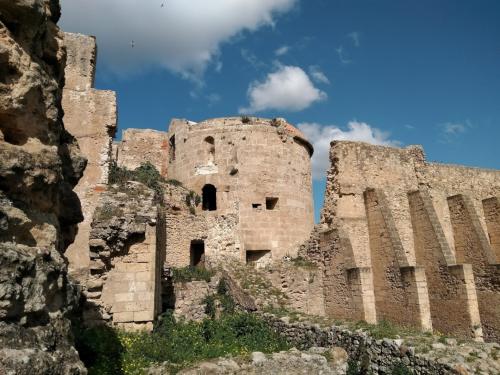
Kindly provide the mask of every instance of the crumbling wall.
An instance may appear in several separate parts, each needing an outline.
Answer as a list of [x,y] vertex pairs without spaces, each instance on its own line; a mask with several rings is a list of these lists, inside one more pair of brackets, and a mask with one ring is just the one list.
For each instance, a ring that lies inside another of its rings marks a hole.
[[90,236],[90,274],[85,293],[87,300],[85,307],[84,316],[87,324],[97,324],[108,322],[128,329],[137,327],[152,328],[152,323],[161,310],[161,281],[165,250],[165,213],[155,200],[154,192],[139,183],[130,182],[124,187],[112,187],[101,195],[93,218]]
[[166,132],[149,129],[127,129],[123,131],[121,141],[116,143],[116,148],[114,157],[118,166],[126,168],[130,170],[134,170],[142,164],[148,162],[155,166],[161,175],[165,177],[167,173],[168,157],[168,138]]
[[68,55],[67,63],[65,71],[66,79],[63,94],[64,123],[66,128],[75,136],[79,143],[81,149],[88,161],[87,167],[75,190],[81,202],[84,219],[79,225],[75,241],[69,247],[66,253],[69,261],[70,273],[80,281],[84,283],[88,275],[89,263],[89,241],[90,225],[100,192],[104,190],[108,180],[108,175],[111,159],[111,147],[116,128],[117,117],[116,112],[116,96],[113,91],[99,90],[94,89],[94,83],[96,60],[96,43],[94,37],[78,34],[64,33],[64,42]]
[[164,200],[167,208],[166,219],[167,223],[166,228],[167,246],[165,262],[165,267],[185,267],[191,265],[191,246],[193,242],[202,243],[204,247],[204,264],[215,266],[229,262],[242,260],[238,232],[238,217],[234,214],[229,214],[217,216],[203,215],[199,209],[194,193],[181,186],[167,184],[164,196]]
[[274,287],[281,291],[287,298],[286,303],[287,307],[305,314],[319,316],[325,316],[325,307],[323,291],[323,274],[320,268],[308,264],[302,265],[297,265],[287,261],[282,262],[275,262],[267,268],[263,270],[263,274],[270,279]]
[[64,250],[73,240],[77,223],[83,219],[77,196],[72,191],[82,174],[85,164],[75,139],[65,129],[62,121],[61,98],[66,57],[61,33],[56,25],[60,15],[59,1],[42,0],[22,1],[14,0],[0,0],[0,373],[5,374],[87,374],[73,346],[68,317],[78,304],[79,291],[68,279]]
[[[493,311],[491,301],[498,299],[498,260],[494,249],[496,234],[496,209],[494,197],[498,196],[500,189],[500,172],[439,164],[427,163],[422,148],[411,146],[403,149],[352,142],[332,142],[331,155],[332,166],[328,174],[325,204],[322,214],[322,222],[336,233],[333,238],[324,235],[323,240],[333,244],[317,246],[335,254],[337,245],[349,264],[343,262],[331,263],[332,271],[325,267],[325,296],[327,311],[345,316],[352,310],[351,304],[341,305],[338,297],[328,296],[332,294],[343,296],[348,295],[355,306],[353,291],[346,282],[337,283],[354,270],[367,267],[367,274],[373,281],[366,280],[361,295],[365,313],[370,310],[371,292],[375,297],[374,307],[377,320],[388,319],[405,325],[420,321],[421,328],[434,327],[443,332],[482,339],[483,331],[487,340],[496,340],[500,323],[497,311]],[[391,308],[386,309],[379,302],[389,299]],[[334,309],[329,309],[329,301],[333,302]],[[398,311],[405,306],[411,310]]]

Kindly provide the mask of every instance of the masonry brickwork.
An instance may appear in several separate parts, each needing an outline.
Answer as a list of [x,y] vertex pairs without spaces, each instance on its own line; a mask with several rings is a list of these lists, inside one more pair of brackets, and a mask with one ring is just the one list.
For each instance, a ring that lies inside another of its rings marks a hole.
[[121,141],[116,143],[116,147],[113,156],[117,162],[117,166],[126,168],[130,170],[134,170],[142,164],[148,162],[155,166],[162,175],[166,177],[168,157],[168,140],[166,132],[148,129],[125,129],[122,133],[122,137]]
[[397,148],[370,145],[357,142],[332,142],[330,157],[332,166],[328,174],[325,204],[322,214],[323,232],[316,249],[310,247],[305,253],[329,252],[327,259],[322,255],[322,263],[325,270],[325,298],[327,314],[347,316],[355,309],[355,315],[371,322],[388,320],[425,329],[436,329],[441,332],[489,340],[498,341],[500,332],[499,288],[498,227],[498,197],[500,193],[500,172],[426,162],[422,148],[417,147]]
[[[263,259],[275,260],[287,255],[295,256],[300,244],[308,238],[313,225],[312,189],[310,159],[312,148],[301,133],[283,120],[270,120],[251,118],[246,121],[239,117],[215,119],[194,123],[182,120],[172,120],[169,129],[169,158],[168,177],[180,181],[188,188],[203,196],[205,187],[209,185],[215,189],[214,209],[203,210],[203,204],[197,207],[197,213],[213,219],[214,224],[208,227],[229,231],[234,229],[235,235],[227,235],[231,249],[220,260],[231,258],[241,262]],[[206,246],[206,255],[209,260],[211,251],[209,242]],[[212,251],[213,255],[222,253]],[[184,254],[189,249],[183,248]],[[228,220],[232,215],[234,220]]]
[[92,221],[89,241],[90,249],[90,270],[84,293],[86,297],[84,317],[87,324],[97,324],[108,322],[127,329],[142,328],[152,328],[152,324],[161,310],[161,280],[165,250],[165,213],[163,207],[156,204],[153,191],[139,183],[129,182],[126,187],[111,187],[100,195]]
[[95,38],[81,34],[64,33],[64,42],[67,52],[67,62],[65,70],[65,83],[62,102],[65,128],[76,138],[83,154],[88,160],[86,169],[75,190],[81,202],[84,219],[78,226],[78,231],[74,242],[70,245],[65,254],[69,262],[69,272],[80,281],[85,281],[88,275],[90,261],[89,252],[89,240],[90,226],[99,195],[107,183],[109,167],[111,160],[111,147],[117,124],[116,103],[116,94],[112,91],[94,89],[94,84],[97,48]]

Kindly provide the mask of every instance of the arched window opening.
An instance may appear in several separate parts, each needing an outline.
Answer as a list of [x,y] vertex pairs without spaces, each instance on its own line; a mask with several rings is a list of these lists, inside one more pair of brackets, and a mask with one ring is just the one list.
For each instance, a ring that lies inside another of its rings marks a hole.
[[217,209],[216,202],[216,188],[214,185],[208,184],[203,187],[202,192],[202,209],[205,211],[214,211]]
[[204,139],[206,147],[207,156],[208,164],[214,164],[215,154],[215,142],[213,137],[209,136]]

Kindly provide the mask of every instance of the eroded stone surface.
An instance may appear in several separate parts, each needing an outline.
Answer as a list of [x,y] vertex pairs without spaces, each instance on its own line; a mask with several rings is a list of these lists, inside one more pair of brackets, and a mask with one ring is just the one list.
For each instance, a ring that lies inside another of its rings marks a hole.
[[66,57],[61,34],[56,24],[60,14],[59,1],[37,1],[1,0],[0,6],[0,258],[0,372],[22,374],[68,373],[87,373],[73,347],[67,317],[78,302],[79,292],[68,280],[66,262],[62,254],[74,237],[75,226],[82,218],[81,207],[73,188],[82,174],[85,163],[75,140],[65,129],[62,122],[61,97]]

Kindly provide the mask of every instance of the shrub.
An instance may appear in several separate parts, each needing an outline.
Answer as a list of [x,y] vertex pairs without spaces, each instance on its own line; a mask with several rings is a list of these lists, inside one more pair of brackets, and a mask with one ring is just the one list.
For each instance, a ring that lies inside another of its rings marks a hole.
[[172,268],[172,274],[173,282],[181,282],[200,281],[204,281],[209,282],[211,278],[215,274],[213,271],[200,267],[187,266],[182,268]]
[[228,355],[244,355],[254,351],[271,352],[289,349],[289,344],[269,327],[265,321],[254,315],[247,313],[242,313],[231,315],[224,315],[218,320],[205,319],[201,322],[176,322],[171,313],[167,313],[162,318],[153,333],[141,332],[124,332],[105,327],[98,327],[89,329],[77,336],[77,345],[82,359],[89,369],[89,375],[111,374],[126,375],[142,374],[146,368],[154,364],[168,362],[170,372],[174,373],[198,361]]
[[74,328],[75,346],[81,359],[89,370],[89,375],[119,374],[123,374],[121,367],[121,359],[124,349],[115,330],[107,326],[103,326],[90,329],[84,330],[79,327]]
[[411,375],[414,373],[403,363],[398,363],[392,367],[391,374],[394,375]]
[[246,124],[251,122],[251,121],[250,117],[246,116],[241,116],[241,120],[243,124]]
[[183,186],[182,182],[179,181],[175,179],[169,179],[165,181],[168,184],[175,186]]
[[186,205],[191,208],[197,207],[201,202],[201,197],[195,192],[191,190],[186,196],[185,199]]
[[145,162],[135,169],[133,171],[123,167],[119,167],[116,162],[112,162],[108,177],[108,184],[117,184],[121,187],[125,186],[127,181],[136,181],[142,183],[155,191],[156,195],[160,195],[164,192],[161,183],[165,181],[154,165],[149,162]]

